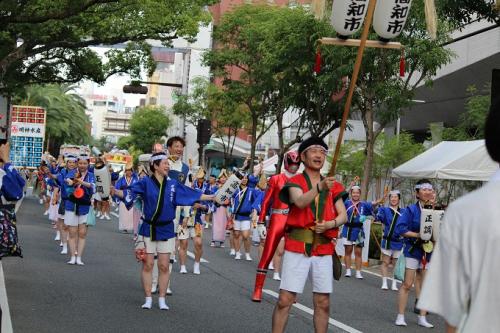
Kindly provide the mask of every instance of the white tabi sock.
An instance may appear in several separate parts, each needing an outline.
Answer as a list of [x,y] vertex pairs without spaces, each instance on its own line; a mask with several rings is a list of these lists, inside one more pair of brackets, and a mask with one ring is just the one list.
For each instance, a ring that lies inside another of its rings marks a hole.
[[76,264],[76,258],[75,256],[71,256],[70,262],[69,260],[67,263],[72,265]]
[[165,298],[166,297],[159,297],[158,302],[159,302],[159,306],[160,310],[169,310],[169,308],[166,303]]
[[351,275],[351,269],[346,269],[345,277],[346,275],[346,277],[350,277]]
[[381,289],[386,290],[388,289],[387,282],[387,277],[382,277],[382,285]]
[[392,279],[392,288],[390,288],[394,291],[398,291],[397,283],[395,279]]
[[82,266],[85,264],[83,263],[80,256],[77,256],[76,259],[76,264]]
[[435,326],[431,324],[426,320],[426,316],[420,316],[419,314],[418,319],[418,325],[424,327],[428,328],[432,328]]
[[141,307],[144,309],[151,309],[152,305],[152,297],[145,297],[145,302]]

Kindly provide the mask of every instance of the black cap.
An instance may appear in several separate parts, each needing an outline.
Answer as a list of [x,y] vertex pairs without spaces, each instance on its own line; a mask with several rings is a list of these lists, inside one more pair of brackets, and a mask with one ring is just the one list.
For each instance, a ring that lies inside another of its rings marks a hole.
[[321,138],[317,137],[310,137],[302,141],[302,142],[299,147],[298,150],[299,155],[311,146],[318,145],[323,147],[327,150],[328,150],[328,146],[327,145]]

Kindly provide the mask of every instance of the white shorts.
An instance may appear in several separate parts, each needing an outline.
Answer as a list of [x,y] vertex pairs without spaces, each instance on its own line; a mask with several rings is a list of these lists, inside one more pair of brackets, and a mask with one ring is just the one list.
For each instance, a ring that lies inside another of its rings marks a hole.
[[241,231],[251,230],[251,221],[249,220],[241,220],[243,221],[238,220],[234,220],[234,230]]
[[385,249],[381,249],[382,254],[383,254],[390,257],[398,259],[401,253],[401,250],[395,250]]
[[100,193],[97,192],[93,194],[93,199],[97,201],[101,201],[101,197]]
[[286,251],[284,253],[282,265],[280,289],[286,290],[290,292],[302,293],[308,277],[309,275],[311,278],[314,293],[331,293],[333,288],[333,279],[332,256],[316,256],[308,257],[303,254]]
[[141,239],[145,242],[146,253],[151,254],[159,253],[162,254],[169,254],[174,253],[175,247],[175,238],[172,238],[166,241],[151,241],[150,237],[139,236],[138,240],[140,241]]
[[359,243],[356,241],[350,241],[346,238],[343,238],[343,245],[354,246],[358,246],[363,247],[364,243],[363,244]]
[[[414,258],[405,257],[405,263],[406,261],[405,267],[408,269],[414,269],[412,270],[422,269],[423,267],[422,261]],[[429,264],[431,263],[428,262],[425,269],[427,270],[429,268]]]
[[66,211],[64,217],[64,225],[76,227],[79,225],[88,223],[87,222],[87,214],[83,215],[77,215],[72,211]]

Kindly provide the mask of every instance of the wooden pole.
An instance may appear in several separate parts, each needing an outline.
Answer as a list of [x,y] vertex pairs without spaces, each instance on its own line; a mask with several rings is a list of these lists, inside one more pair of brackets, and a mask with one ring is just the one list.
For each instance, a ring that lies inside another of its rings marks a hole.
[[369,2],[367,15],[365,21],[363,30],[360,41],[360,44],[355,62],[354,69],[344,110],[341,124],[338,138],[333,158],[330,169],[328,175],[331,176],[335,175],[336,167],[340,152],[340,148],[342,143],[343,137],[345,131],[347,120],[349,114],[353,96],[361,65],[365,47],[369,32],[376,4],[376,0],[370,0]]
[[[319,40],[320,43],[324,45],[348,46],[359,47],[362,41],[358,39],[348,39],[332,38],[324,37]],[[372,40],[366,40],[366,47],[372,48],[395,49],[401,49],[403,46],[398,42],[384,42]]]

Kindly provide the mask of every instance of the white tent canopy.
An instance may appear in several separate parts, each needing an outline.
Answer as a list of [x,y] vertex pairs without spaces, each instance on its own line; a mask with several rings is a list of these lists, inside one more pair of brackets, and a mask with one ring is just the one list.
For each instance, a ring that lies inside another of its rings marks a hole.
[[484,140],[476,140],[474,141],[444,141],[394,169],[392,173],[392,177],[410,178],[423,178],[444,179],[461,180],[488,181],[496,170],[498,170],[499,165],[491,159],[487,152],[485,145]]

